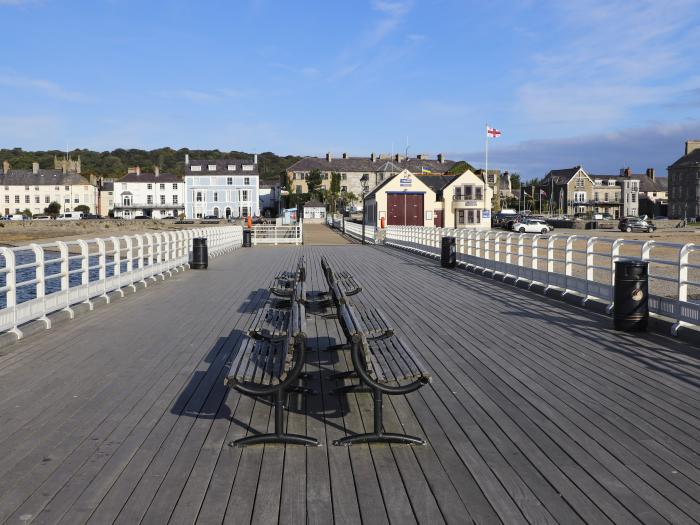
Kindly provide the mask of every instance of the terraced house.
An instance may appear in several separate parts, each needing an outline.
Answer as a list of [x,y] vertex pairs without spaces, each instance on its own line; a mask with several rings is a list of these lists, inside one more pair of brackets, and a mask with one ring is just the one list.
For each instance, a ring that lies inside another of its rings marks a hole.
[[119,218],[130,219],[143,216],[155,219],[160,219],[168,217],[177,217],[184,211],[184,183],[177,175],[166,173],[161,173],[157,166],[152,173],[141,172],[139,167],[131,168],[129,173],[114,183],[114,216]]
[[366,175],[368,192],[392,176],[405,170],[418,174],[444,174],[454,165],[454,161],[446,160],[442,154],[438,154],[436,158],[430,159],[425,155],[419,155],[414,158],[407,158],[400,155],[377,155],[373,153],[368,157],[350,157],[346,152],[337,158],[328,152],[325,157],[307,157],[300,160],[286,170],[286,174],[292,193],[308,193],[307,179],[312,171],[320,170],[322,179],[322,187],[330,190],[331,174],[335,172],[340,174],[341,193],[352,193],[360,197],[363,190],[362,178]]
[[700,218],[700,140],[690,140],[685,143],[685,154],[670,166],[668,168],[668,195],[669,217],[674,218]]
[[639,194],[640,182],[637,176],[633,177],[629,168],[622,169],[620,175],[601,175],[589,174],[580,165],[568,169],[551,170],[540,183],[535,196],[538,200],[540,196],[537,192],[541,192],[543,201],[551,202],[554,209],[568,215],[591,213],[600,214],[608,214],[616,219],[627,216],[635,216],[639,214]]
[[211,216],[229,219],[260,215],[260,205],[259,176],[257,154],[252,161],[238,159],[190,160],[187,154],[185,161],[186,166],[185,177],[185,213],[188,219],[200,218]]
[[68,171],[68,164],[61,164],[61,169],[41,169],[38,162],[34,162],[31,170],[22,170],[12,169],[9,162],[4,161],[0,183],[0,207],[4,215],[18,214],[27,209],[33,214],[43,214],[45,209],[52,201],[61,204],[61,212],[73,212],[77,206],[83,205],[88,207],[91,213],[95,213],[97,204],[97,187],[84,178],[76,171]]

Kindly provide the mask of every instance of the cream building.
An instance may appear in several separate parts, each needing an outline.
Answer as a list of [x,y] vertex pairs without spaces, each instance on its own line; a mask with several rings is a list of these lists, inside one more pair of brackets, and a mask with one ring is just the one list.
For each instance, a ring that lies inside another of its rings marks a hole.
[[455,228],[474,228],[485,229],[490,228],[491,202],[493,191],[481,177],[468,170],[459,175],[418,175],[404,170],[378,186],[367,195],[365,202],[368,223],[380,226],[383,218],[386,225],[437,226]]
[[79,174],[66,172],[62,170],[55,170],[40,169],[38,163],[33,163],[32,170],[19,170],[11,169],[9,162],[4,161],[0,186],[0,207],[4,215],[17,214],[22,213],[25,209],[29,209],[33,215],[45,213],[45,208],[54,201],[61,205],[60,213],[74,211],[77,206],[84,205],[88,207],[91,213],[95,213],[97,206],[97,188]]
[[369,191],[405,169],[413,173],[432,174],[438,175],[446,173],[456,162],[446,159],[439,153],[436,158],[430,159],[425,155],[418,155],[414,158],[409,158],[399,155],[377,155],[373,153],[368,157],[352,157],[345,153],[338,157],[334,157],[330,152],[323,157],[307,157],[300,160],[285,170],[291,193],[308,193],[308,179],[312,171],[317,170],[321,173],[321,187],[329,191],[333,173],[338,173],[340,178],[340,193],[354,193],[358,198],[362,196],[363,186],[362,180],[364,176]]

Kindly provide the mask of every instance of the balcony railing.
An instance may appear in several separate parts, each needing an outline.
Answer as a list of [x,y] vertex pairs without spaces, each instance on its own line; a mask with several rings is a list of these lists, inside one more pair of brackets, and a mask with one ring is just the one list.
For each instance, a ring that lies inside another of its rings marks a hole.
[[180,209],[184,210],[184,203],[180,204],[151,204],[143,203],[127,204],[123,204],[115,203],[114,208],[115,210],[124,209],[145,209],[143,208],[152,209]]
[[474,205],[476,205],[480,202],[483,202],[483,194],[471,195],[467,195],[459,193],[453,193],[453,202],[474,202]]

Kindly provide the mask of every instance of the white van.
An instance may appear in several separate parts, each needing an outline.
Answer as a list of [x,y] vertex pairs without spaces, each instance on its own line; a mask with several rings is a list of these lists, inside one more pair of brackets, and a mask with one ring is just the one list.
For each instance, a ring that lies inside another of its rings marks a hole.
[[51,217],[48,215],[34,215],[32,218],[32,220],[51,220]]
[[30,219],[21,214],[14,214],[10,216],[10,220],[14,221],[18,221],[27,220]]
[[59,220],[78,220],[83,218],[83,212],[66,212],[68,213],[59,214],[56,219]]

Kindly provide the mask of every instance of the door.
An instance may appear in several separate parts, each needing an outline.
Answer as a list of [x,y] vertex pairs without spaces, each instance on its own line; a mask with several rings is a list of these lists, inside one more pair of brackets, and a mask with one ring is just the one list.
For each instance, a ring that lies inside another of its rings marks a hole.
[[387,196],[387,205],[388,209],[387,218],[387,225],[404,225],[405,213],[405,194],[395,194],[389,193]]
[[423,194],[406,194],[406,220],[405,225],[412,226],[424,226],[423,203]]
[[434,226],[437,227],[443,227],[443,211],[441,210],[435,210],[434,213]]

